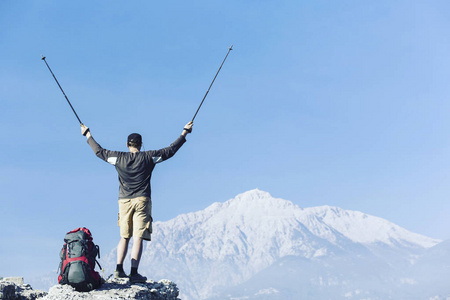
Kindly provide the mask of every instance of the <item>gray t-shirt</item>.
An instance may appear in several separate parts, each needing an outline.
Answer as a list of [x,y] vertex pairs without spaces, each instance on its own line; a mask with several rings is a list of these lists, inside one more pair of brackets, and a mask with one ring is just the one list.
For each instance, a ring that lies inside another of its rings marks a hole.
[[115,166],[118,173],[119,181],[120,185],[119,190],[119,199],[132,198],[143,196],[151,198],[151,185],[150,183],[152,172],[156,164],[164,161],[172,157],[186,141],[185,137],[181,135],[168,147],[157,150],[151,150],[134,153],[128,152],[112,151],[103,149],[91,136],[87,141],[96,155],[96,156],[109,163]]

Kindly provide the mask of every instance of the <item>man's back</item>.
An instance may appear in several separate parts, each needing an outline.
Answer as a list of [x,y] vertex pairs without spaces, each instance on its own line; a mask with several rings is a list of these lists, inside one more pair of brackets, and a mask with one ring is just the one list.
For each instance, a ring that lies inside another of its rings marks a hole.
[[186,141],[185,136],[181,134],[170,146],[157,150],[130,152],[111,151],[104,149],[90,136],[87,141],[97,156],[107,162],[115,166],[118,173],[120,186],[119,191],[119,199],[131,198],[143,196],[151,198],[151,188],[150,181],[152,172],[156,164],[164,161],[172,157]]
[[119,198],[131,198],[143,196],[150,197],[151,193],[151,184],[150,186],[151,175],[155,165],[152,158],[150,150],[146,152],[138,152],[134,153],[120,152],[117,158],[115,166],[119,176],[120,187],[119,190]]

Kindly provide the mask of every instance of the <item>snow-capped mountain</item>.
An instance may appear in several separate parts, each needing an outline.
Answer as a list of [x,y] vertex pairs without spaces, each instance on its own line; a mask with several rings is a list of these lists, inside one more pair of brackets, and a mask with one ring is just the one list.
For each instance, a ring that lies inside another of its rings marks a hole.
[[[416,262],[432,247],[441,241],[410,232],[386,220],[359,212],[326,206],[303,209],[286,200],[273,198],[269,193],[255,189],[241,194],[223,203],[215,203],[201,211],[181,215],[166,222],[154,222],[152,242],[148,243],[141,259],[140,272],[155,280],[167,278],[177,283],[180,289],[182,299],[357,299],[362,297],[378,299],[402,299],[403,290],[412,291],[411,286],[419,286],[416,277],[409,276]],[[113,250],[106,265],[111,273],[115,265],[115,253]]]

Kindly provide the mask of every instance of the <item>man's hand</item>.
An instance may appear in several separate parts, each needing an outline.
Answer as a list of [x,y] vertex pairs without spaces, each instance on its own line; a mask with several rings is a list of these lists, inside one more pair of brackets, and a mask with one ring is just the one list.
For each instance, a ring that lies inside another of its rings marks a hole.
[[185,125],[183,130],[182,135],[185,136],[189,133],[193,132],[192,131],[193,122],[191,121]]
[[81,124],[81,131],[82,135],[87,137],[87,138],[91,137],[91,134],[89,128],[83,124]]

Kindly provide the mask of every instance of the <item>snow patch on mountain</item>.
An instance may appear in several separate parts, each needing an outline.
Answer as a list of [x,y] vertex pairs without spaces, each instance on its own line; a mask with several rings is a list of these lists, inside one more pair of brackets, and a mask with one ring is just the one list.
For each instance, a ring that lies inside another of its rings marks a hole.
[[[439,243],[440,240],[430,238],[419,234],[413,233],[399,226],[384,219],[366,214],[361,212],[345,210],[337,207],[324,206],[308,208],[303,210],[304,214],[302,221],[309,224],[308,229],[320,236],[327,238],[323,233],[323,227],[324,225],[337,231],[354,242],[363,244],[382,243],[392,246],[400,245],[407,246],[413,245],[425,248],[429,248]],[[306,219],[313,219],[318,222],[307,222]]]
[[[183,226],[195,220],[202,223],[208,221],[202,228],[211,227],[217,229],[226,228],[228,233],[232,233],[234,229],[246,224],[245,229],[253,229],[267,233],[274,229],[274,225],[285,227],[302,224],[311,232],[319,237],[335,243],[338,233],[354,242],[363,244],[382,243],[392,246],[405,245],[409,246],[414,245],[420,247],[429,248],[437,244],[441,241],[411,232],[387,220],[360,212],[342,209],[338,207],[326,206],[307,208],[303,209],[289,201],[272,197],[270,193],[255,189],[238,195],[234,198],[223,203],[215,203],[203,211],[180,216],[172,220],[175,224],[180,222],[179,218],[183,218],[187,223],[182,224]],[[293,253],[285,253],[288,255]]]

